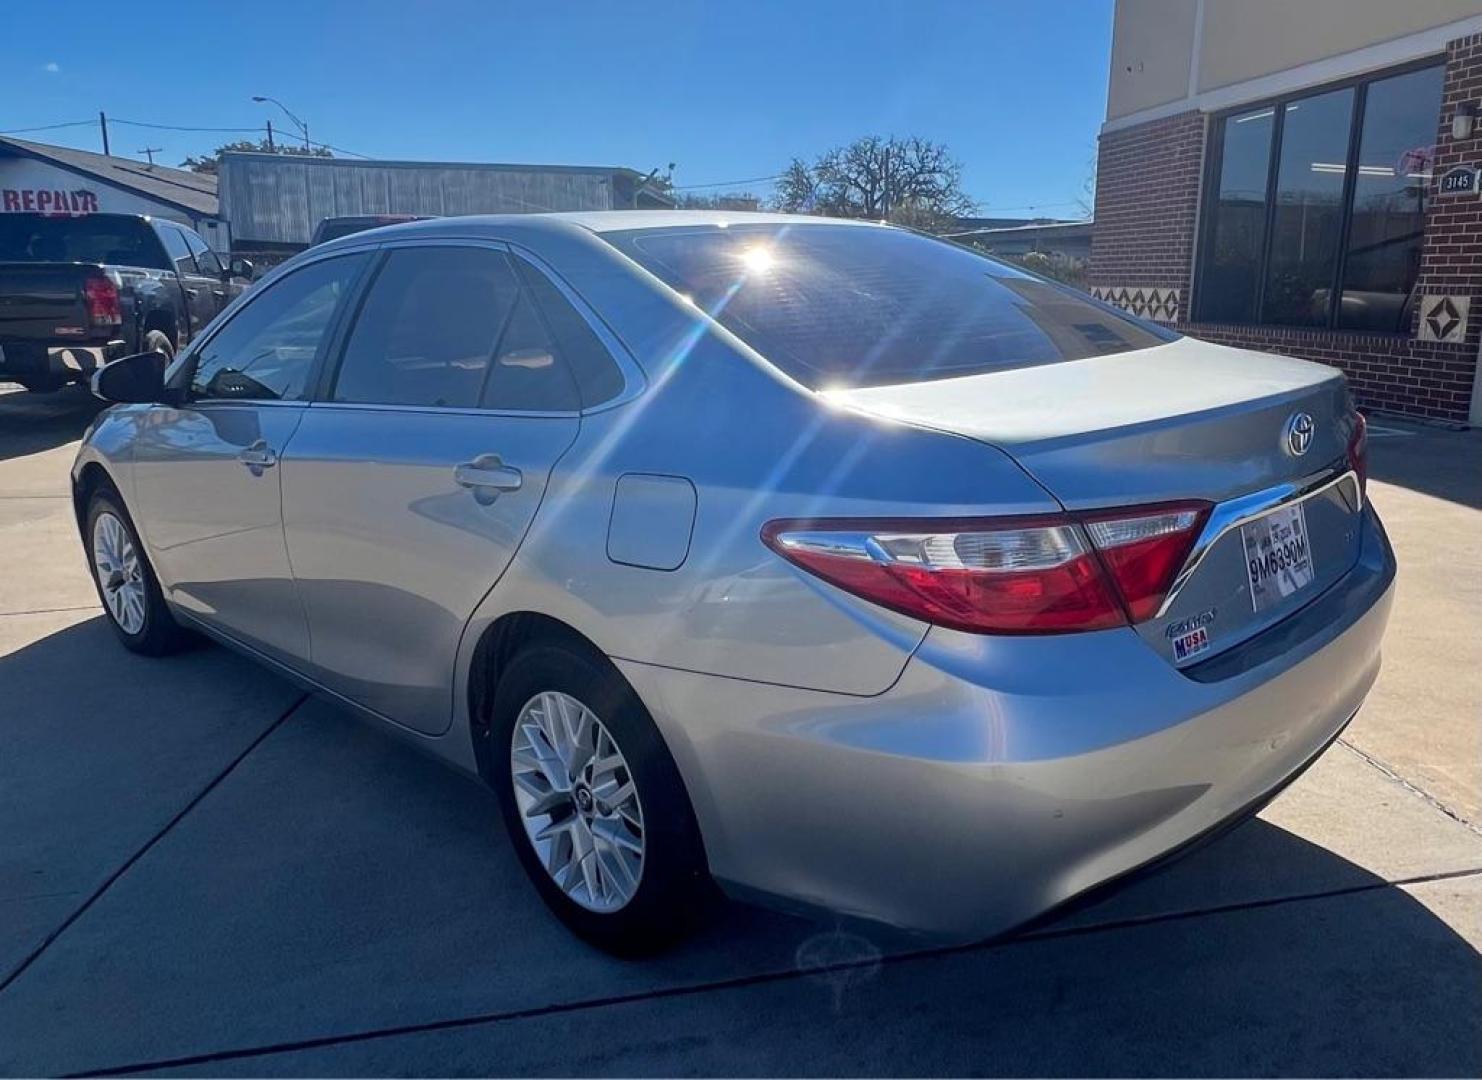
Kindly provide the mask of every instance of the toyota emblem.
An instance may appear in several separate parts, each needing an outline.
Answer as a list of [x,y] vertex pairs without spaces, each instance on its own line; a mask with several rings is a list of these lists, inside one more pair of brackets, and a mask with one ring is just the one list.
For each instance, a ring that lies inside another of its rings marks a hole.
[[1299,412],[1290,417],[1285,427],[1285,441],[1287,450],[1291,455],[1299,457],[1303,455],[1310,449],[1315,431],[1315,422],[1309,413]]

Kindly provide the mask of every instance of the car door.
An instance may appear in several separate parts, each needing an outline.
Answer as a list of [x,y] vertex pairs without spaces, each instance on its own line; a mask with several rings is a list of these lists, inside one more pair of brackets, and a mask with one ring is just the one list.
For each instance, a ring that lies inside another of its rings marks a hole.
[[383,716],[425,733],[441,733],[450,724],[454,665],[458,641],[472,613],[509,563],[539,507],[551,468],[578,434],[579,401],[573,379],[541,316],[502,248],[473,244],[404,245],[389,250],[371,280],[355,324],[347,333],[339,366],[306,413],[283,458],[283,510],[287,545],[313,640],[311,672],[327,686]]
[[209,283],[209,294],[211,298],[210,315],[212,319],[223,310],[235,296],[242,291],[240,283],[230,280],[218,257],[198,234],[190,230],[183,230],[187,244],[193,256],[200,278]]
[[310,263],[272,282],[191,353],[172,374],[170,384],[182,386],[182,404],[154,406],[144,418],[134,446],[134,505],[166,597],[190,614],[280,660],[302,664],[308,657],[308,630],[290,570],[281,526],[280,456],[304,414],[310,386],[346,300],[371,256],[351,254]]
[[170,259],[178,276],[183,299],[183,316],[177,328],[176,345],[179,349],[196,338],[218,311],[212,289],[221,286],[219,278],[212,281],[201,274],[188,244],[185,231],[174,223],[158,221],[156,227]]

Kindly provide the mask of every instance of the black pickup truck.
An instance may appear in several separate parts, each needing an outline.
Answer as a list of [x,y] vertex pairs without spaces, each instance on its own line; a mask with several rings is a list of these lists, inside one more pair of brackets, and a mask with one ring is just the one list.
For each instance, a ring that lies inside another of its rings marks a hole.
[[252,265],[235,258],[227,268],[194,231],[170,221],[137,215],[98,213],[76,216],[0,213],[0,381],[14,381],[33,391],[52,391],[67,383],[85,381],[98,366],[119,356],[155,350],[172,356],[203,329],[251,281]]

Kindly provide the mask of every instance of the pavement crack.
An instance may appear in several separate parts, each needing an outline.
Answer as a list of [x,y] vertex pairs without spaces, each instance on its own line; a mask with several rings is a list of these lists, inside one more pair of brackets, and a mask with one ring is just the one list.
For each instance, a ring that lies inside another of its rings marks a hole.
[[1321,892],[1213,906],[1201,909],[1128,918],[1103,923],[1046,930],[964,944],[945,945],[811,967],[780,969],[695,984],[658,988],[623,994],[380,1028],[112,1066],[64,1074],[68,1078],[147,1073],[387,1039],[561,1015],[595,1009],[685,997],[978,952],[1018,947],[1046,941],[1323,899],[1418,884],[1460,879],[1482,874],[1482,866],[1389,881],[1383,880]]
[[1343,737],[1336,740],[1344,747],[1390,779],[1421,799],[1438,811],[1478,835],[1482,835],[1482,827],[1474,823],[1427,791],[1405,777],[1383,760],[1361,749]]
[[309,695],[305,693],[299,695],[291,705],[259,734],[158,830],[89,894],[82,904],[55,928],[0,981],[0,993],[4,992],[60,937],[130,869],[182,820],[308,699]]

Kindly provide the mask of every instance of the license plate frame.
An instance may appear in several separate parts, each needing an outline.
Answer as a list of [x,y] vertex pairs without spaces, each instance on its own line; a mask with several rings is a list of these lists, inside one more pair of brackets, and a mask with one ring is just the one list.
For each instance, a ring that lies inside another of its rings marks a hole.
[[1316,579],[1315,563],[1305,515],[1305,499],[1276,507],[1240,527],[1247,580],[1253,611],[1259,614],[1279,605],[1292,596],[1311,587]]

